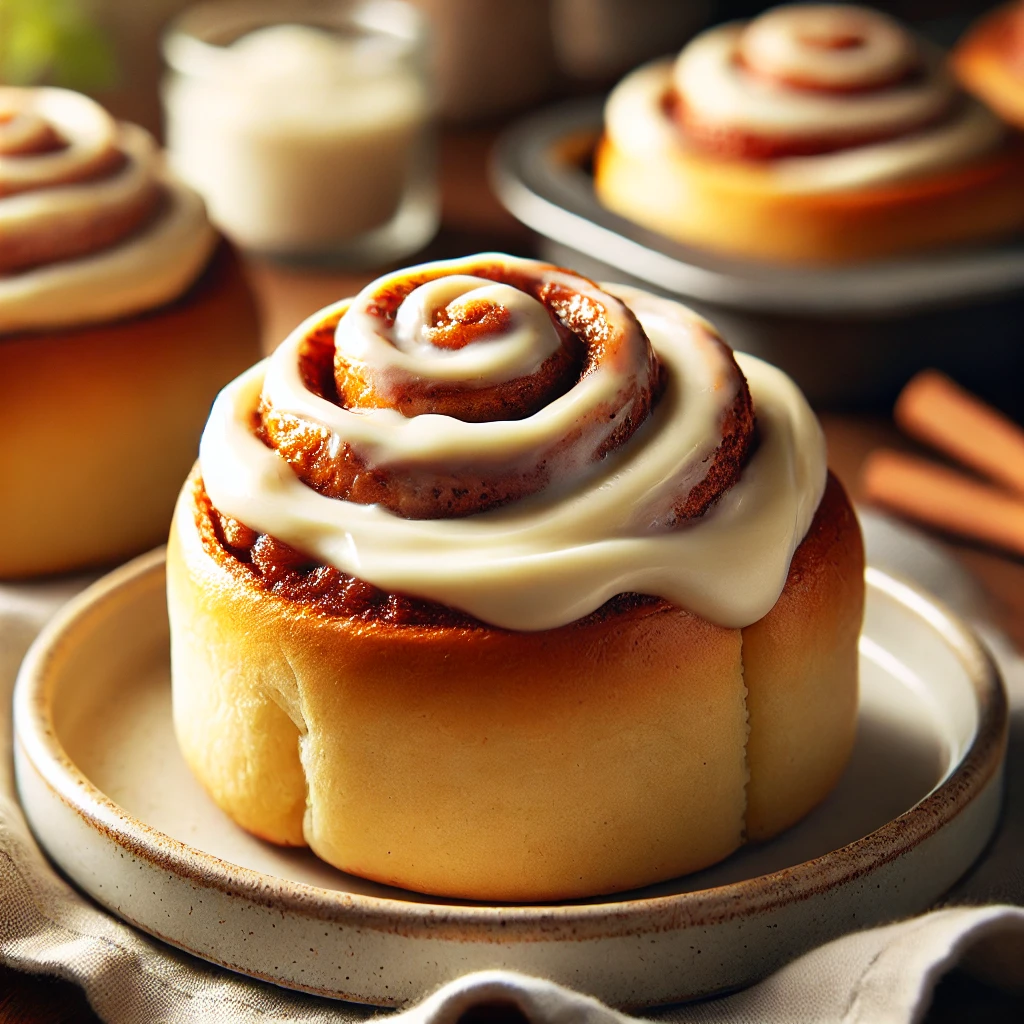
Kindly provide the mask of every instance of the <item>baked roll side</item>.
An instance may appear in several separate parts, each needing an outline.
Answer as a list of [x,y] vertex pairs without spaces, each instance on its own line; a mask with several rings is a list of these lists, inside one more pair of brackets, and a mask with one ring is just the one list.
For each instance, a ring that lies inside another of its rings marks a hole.
[[829,794],[846,766],[855,740],[858,694],[858,641],[863,615],[865,585],[863,545],[856,517],[841,484],[832,474],[808,534],[794,555],[785,588],[775,606],[765,617],[743,630],[743,660],[750,728],[747,752],[750,780],[747,792],[746,835],[752,841],[768,839],[796,822]]
[[966,34],[953,52],[953,69],[964,86],[1011,124],[1024,128],[1024,5],[1014,1],[989,12]]
[[284,708],[294,707],[294,676],[281,650],[264,642],[268,608],[256,592],[246,592],[227,570],[205,554],[195,524],[193,506],[186,488],[179,502],[169,540],[167,565],[168,607],[171,625],[171,658],[173,679],[173,718],[180,749],[191,770],[216,802],[237,824],[263,839],[283,845],[305,846],[302,824],[306,806],[306,782],[299,759],[300,716],[291,717]]
[[246,829],[279,842],[296,842],[300,799],[305,808],[302,835],[318,855],[341,869],[391,884],[465,898],[520,900],[568,898],[625,889],[699,869],[728,855],[742,840],[746,777],[744,753],[747,727],[738,630],[724,629],[660,601],[640,602],[551,631],[516,633],[480,626],[400,626],[329,616],[255,586],[204,548],[197,526],[195,492],[187,486],[178,507],[169,554],[169,603],[174,641],[175,721],[183,753],[216,802]]
[[755,164],[744,165],[677,150],[667,150],[658,157],[626,152],[605,137],[597,150],[595,187],[603,206],[648,228],[710,250],[758,259],[798,263],[844,263],[990,238],[1008,237],[1024,228],[1024,193],[1019,187],[1024,168],[1024,146],[1018,141],[978,163],[917,180],[846,192],[784,193],[774,187],[769,169]]
[[218,389],[259,356],[256,310],[237,257],[225,243],[191,290],[170,305],[125,320],[75,329],[52,329],[0,337],[0,406],[4,407],[8,441],[0,449],[0,474],[4,481],[4,501],[0,516],[0,579],[69,571],[120,560],[163,541],[181,482],[194,460],[203,426]]

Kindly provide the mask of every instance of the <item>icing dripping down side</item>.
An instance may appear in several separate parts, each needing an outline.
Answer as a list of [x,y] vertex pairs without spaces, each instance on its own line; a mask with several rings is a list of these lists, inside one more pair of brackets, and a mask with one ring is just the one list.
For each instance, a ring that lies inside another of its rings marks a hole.
[[633,591],[662,597],[724,626],[741,627],[760,619],[774,604],[785,583],[792,555],[809,528],[827,477],[821,428],[796,385],[782,372],[751,356],[736,356],[752,391],[761,440],[740,478],[703,517],[674,529],[665,526],[662,512],[683,479],[697,475],[717,445],[722,410],[731,398],[704,347],[711,328],[683,306],[622,286],[607,287],[634,311],[668,375],[665,393],[634,441],[602,461],[567,490],[553,487],[502,508],[458,519],[405,519],[381,507],[328,498],[303,484],[288,464],[252,434],[252,416],[276,369],[274,360],[257,365],[226,388],[216,402],[201,445],[200,464],[207,492],[218,511],[382,589],[437,601],[499,627],[520,630],[548,630],[586,616],[616,594]]

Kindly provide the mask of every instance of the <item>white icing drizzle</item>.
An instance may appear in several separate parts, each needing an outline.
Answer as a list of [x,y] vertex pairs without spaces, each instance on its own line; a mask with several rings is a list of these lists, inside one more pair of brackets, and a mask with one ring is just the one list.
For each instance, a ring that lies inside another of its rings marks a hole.
[[[218,510],[383,589],[435,600],[499,627],[520,630],[547,630],[581,618],[618,593],[634,591],[660,596],[724,626],[737,627],[755,622],[773,606],[785,582],[792,554],[808,529],[823,492],[826,474],[824,440],[816,419],[794,383],[780,371],[752,357],[737,356],[753,394],[761,441],[739,480],[704,517],[674,530],[663,527],[663,510],[679,493],[681,481],[696,481],[719,441],[720,416],[735,395],[725,384],[721,353],[707,324],[683,306],[622,286],[608,286],[635,312],[668,372],[667,390],[646,424],[624,445],[567,489],[554,487],[500,509],[455,520],[409,520],[375,507],[324,497],[302,483],[285,461],[253,435],[250,420],[262,394],[296,399],[293,362],[280,351],[226,387],[215,403],[201,444],[200,461],[207,492]],[[435,460],[449,443],[457,459],[466,441],[447,416],[418,416],[397,427],[388,443],[402,445],[404,458],[426,449]],[[479,436],[500,449],[524,421],[470,425],[483,428]],[[573,423],[572,405],[596,373],[580,381],[565,398],[564,426]],[[379,418],[350,413],[341,417],[349,426]],[[337,415],[314,403],[304,408],[316,418]]]
[[[781,193],[814,193],[873,186],[924,176],[960,166],[996,149],[1005,138],[1005,129],[999,120],[978,102],[964,98],[956,114],[933,127],[901,137],[814,156],[785,157],[753,164],[771,178],[772,186]],[[664,111],[661,103],[671,87],[671,61],[656,61],[626,76],[611,93],[605,109],[605,130],[610,140],[623,152],[653,160],[687,152],[681,132]]]
[[[413,357],[388,343],[387,334],[415,335],[414,316],[427,315],[420,327],[430,326],[433,302],[422,302],[422,295],[444,297],[446,280],[456,291],[468,285],[464,270],[482,262],[499,261],[511,270],[534,271],[536,262],[493,254],[432,263],[373,281],[356,298],[327,308],[300,325],[273,354],[263,388],[264,398],[272,408],[324,426],[337,439],[351,445],[370,467],[439,467],[455,473],[463,466],[512,469],[530,468],[546,457],[552,475],[574,477],[583,471],[593,452],[619,425],[619,414],[632,403],[633,383],[649,369],[641,335],[609,356],[567,392],[530,416],[515,420],[471,422],[433,413],[409,418],[390,408],[346,409],[309,392],[301,378],[298,353],[311,326],[338,308],[349,307],[336,330],[336,346],[344,352],[368,352],[377,366],[421,370],[426,378],[484,383],[519,376],[519,366],[538,367],[559,343],[550,316],[537,299],[509,286],[485,282],[513,311],[513,331],[449,354],[439,349]],[[405,298],[390,332],[365,311],[373,295],[419,270],[447,274],[419,287]],[[605,308],[612,327],[630,335],[636,330],[620,302],[577,276],[546,269],[545,280],[564,283],[586,299]],[[562,446],[558,443],[587,421],[589,410],[606,406],[610,414],[585,432],[577,445]],[[461,352],[469,353],[471,359],[457,359]],[[481,367],[487,379],[480,381]]]
[[736,61],[746,25],[733,22],[708,31],[695,39],[680,53],[673,67],[673,83],[683,102],[699,119],[728,128],[737,128],[770,136],[829,138],[865,133],[894,134],[918,127],[943,113],[957,94],[955,82],[943,66],[941,56],[931,51],[926,55],[927,73],[919,80],[889,88],[850,93],[824,92],[787,86],[752,74]]
[[[60,184],[88,174],[94,168],[103,164],[117,140],[117,124],[102,108],[87,97],[67,90],[50,88],[31,89],[0,87],[0,122],[7,121],[10,133],[0,137],[6,151],[18,156],[0,156],[0,194]],[[46,134],[52,128],[65,144],[63,148],[37,153],[17,152]]]
[[165,177],[167,208],[141,232],[114,246],[89,255],[0,278],[0,333],[95,323],[129,316],[171,302],[188,288],[204,268],[218,239],[206,216],[204,204],[196,192],[178,182]]
[[[538,300],[514,287],[465,274],[454,274],[421,284],[402,301],[392,327],[382,325],[357,297],[339,325],[336,338],[339,351],[377,370],[425,380],[458,381],[468,386],[495,384],[523,377],[535,372],[550,355],[557,351],[561,343],[549,314]],[[456,314],[460,307],[480,302],[508,310],[513,318],[509,328],[489,339],[457,349],[440,348],[432,343],[429,336],[437,310]]]
[[156,190],[160,166],[157,147],[150,134],[134,125],[123,124],[118,135],[118,147],[126,158],[120,170],[88,182],[64,184],[57,188],[37,188],[19,192],[0,201],[0,237],[13,240],[36,233],[48,234],[88,229],[93,222],[109,213],[115,214],[151,197]]
[[[158,212],[111,243],[82,255],[62,258],[0,276],[0,333],[87,324],[129,316],[172,301],[188,288],[206,264],[217,240],[199,195],[166,173],[153,137],[137,126],[117,123],[89,98],[58,89],[0,89],[0,111],[22,110],[3,126],[11,131],[0,142],[10,155],[0,156],[0,236],[14,246],[18,239],[88,232],[107,215],[116,218],[144,203],[158,202]],[[21,146],[31,146],[51,126],[67,147],[39,153],[16,152]],[[106,172],[112,154],[121,163]]]
[[864,145],[817,156],[787,157],[774,162],[773,172],[780,191],[801,193],[848,189],[870,184],[898,181],[957,166],[997,148],[1005,137],[1005,128],[982,104],[968,100],[959,114],[926,131],[911,134],[900,139]]
[[836,89],[860,89],[892,83],[913,70],[921,54],[917,42],[897,21],[880,11],[849,5],[820,4],[779,7],[765,12],[747,25],[740,40],[740,52],[745,65],[757,72],[780,80]]

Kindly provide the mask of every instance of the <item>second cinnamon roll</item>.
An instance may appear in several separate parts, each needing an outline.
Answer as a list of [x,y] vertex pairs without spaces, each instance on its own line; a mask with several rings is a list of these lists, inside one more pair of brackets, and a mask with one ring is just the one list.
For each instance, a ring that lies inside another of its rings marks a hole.
[[166,534],[181,477],[194,459],[208,408],[219,388],[260,354],[255,305],[236,256],[210,226],[201,198],[166,172],[157,144],[142,128],[117,121],[89,97],[61,89],[0,88],[0,403],[5,413],[5,435],[0,455],[3,501],[0,510],[0,580],[72,571],[114,562],[158,544]]
[[721,25],[698,36],[672,61],[654,62],[629,75],[613,91],[606,106],[605,131],[595,166],[597,192],[604,205],[639,223],[684,242],[735,255],[799,263],[842,263],[1009,235],[1024,227],[1024,196],[1017,185],[1024,170],[1024,142],[987,109],[959,89],[942,53],[882,12],[854,5],[804,4],[775,8],[750,21]]

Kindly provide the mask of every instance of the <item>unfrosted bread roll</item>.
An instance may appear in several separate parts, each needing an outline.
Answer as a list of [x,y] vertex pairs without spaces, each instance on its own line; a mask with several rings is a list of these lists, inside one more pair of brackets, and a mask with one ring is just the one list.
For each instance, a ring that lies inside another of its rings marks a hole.
[[1024,129],[1024,3],[1016,0],[988,13],[967,33],[954,50],[953,67],[964,87],[993,109],[1008,122]]
[[0,404],[4,408],[6,437],[0,451],[4,498],[0,521],[0,579],[69,571],[118,560],[158,543],[165,534],[181,479],[194,459],[203,423],[218,389],[260,354],[254,304],[236,256],[211,229],[199,196],[165,174],[154,141],[138,127],[118,123],[90,99],[63,89],[0,89]]
[[729,23],[700,34],[673,61],[654,62],[628,75],[611,94],[605,111],[605,131],[595,162],[595,185],[602,204],[634,221],[685,243],[744,257],[796,263],[843,263],[1009,235],[1024,227],[1024,192],[1018,187],[1024,168],[1024,143],[986,109],[959,91],[941,55],[884,14],[852,5],[797,5],[776,8],[747,23]]
[[[204,433],[199,464],[180,495],[167,557],[175,725],[184,757],[217,803],[244,828],[275,843],[303,845],[342,870],[394,885],[454,897],[521,901],[571,898],[627,889],[699,869],[795,822],[828,793],[852,747],[857,693],[856,646],[863,604],[863,552],[854,516],[840,485],[826,475],[821,430],[792,381],[757,359],[733,356],[710,325],[680,305],[623,287],[618,297],[567,271],[511,257],[483,256],[394,274],[305,322],[270,358],[224,389]],[[433,395],[448,412],[398,412]],[[463,490],[486,512],[465,507]]]

